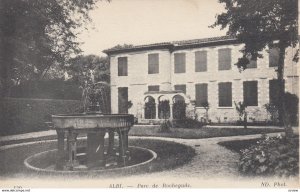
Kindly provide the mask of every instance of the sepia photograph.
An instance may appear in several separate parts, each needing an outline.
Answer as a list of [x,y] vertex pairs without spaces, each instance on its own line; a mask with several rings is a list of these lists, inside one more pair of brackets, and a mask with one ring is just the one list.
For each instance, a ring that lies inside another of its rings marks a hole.
[[256,191],[278,190],[296,192],[300,189],[299,174],[299,25],[298,0],[0,0],[0,192],[29,192],[38,189],[130,189],[217,189],[252,189]]

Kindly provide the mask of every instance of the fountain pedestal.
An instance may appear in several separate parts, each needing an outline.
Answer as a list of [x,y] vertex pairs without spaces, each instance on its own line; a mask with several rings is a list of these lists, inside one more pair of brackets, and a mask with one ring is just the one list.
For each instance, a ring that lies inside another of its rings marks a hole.
[[[106,163],[105,146],[105,140],[104,138],[107,131],[109,134],[109,142],[106,154],[109,155],[113,155],[114,141],[114,132],[117,132],[119,136],[119,166],[126,166],[127,160],[129,159],[128,144],[128,133],[134,121],[133,115],[123,114],[102,115],[96,114],[76,114],[72,115],[52,115],[52,121],[55,129],[56,129],[58,141],[57,148],[58,149],[56,161],[56,169],[59,170],[65,170],[63,169],[73,170],[80,166],[79,162],[77,159],[77,138],[78,134],[87,134],[87,141],[85,167],[90,168],[104,168]],[[67,138],[67,142],[65,145],[65,136]]]

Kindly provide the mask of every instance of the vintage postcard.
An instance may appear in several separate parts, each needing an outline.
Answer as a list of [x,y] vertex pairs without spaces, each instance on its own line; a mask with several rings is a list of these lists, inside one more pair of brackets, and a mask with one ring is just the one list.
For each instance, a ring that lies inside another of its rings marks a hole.
[[38,188],[71,188],[152,189],[249,188],[265,190],[299,191],[299,67],[298,0],[284,0],[138,0],[0,0],[0,34],[1,38],[0,67],[0,189],[4,191],[28,191]]

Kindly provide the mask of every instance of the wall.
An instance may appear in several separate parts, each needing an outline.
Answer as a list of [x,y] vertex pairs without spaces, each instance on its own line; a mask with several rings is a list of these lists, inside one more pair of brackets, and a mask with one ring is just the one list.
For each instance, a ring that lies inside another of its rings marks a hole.
[[[257,68],[247,70],[240,72],[234,64],[241,55],[240,50],[243,46],[239,44],[234,45],[226,45],[191,49],[177,50],[171,53],[167,50],[146,51],[115,55],[111,57],[111,64],[112,100],[112,112],[117,114],[117,87],[129,87],[129,100],[133,101],[133,106],[129,112],[139,117],[143,110],[143,102],[144,94],[147,90],[147,85],[160,85],[160,89],[170,89],[165,85],[170,83],[172,90],[175,84],[186,84],[187,90],[187,95],[191,100],[195,100],[195,84],[200,83],[208,83],[208,101],[210,104],[209,116],[213,122],[230,122],[238,120],[238,115],[235,109],[234,102],[243,101],[243,82],[254,80],[258,82],[258,106],[247,107],[249,120],[262,121],[266,120],[268,117],[267,113],[263,106],[269,102],[269,80],[278,78],[274,67],[269,67],[269,59],[268,50],[263,50],[263,58],[257,60]],[[286,82],[285,90],[298,95],[299,78],[297,72],[297,64],[292,61],[293,56],[295,49],[288,48],[285,61],[286,65],[284,70]],[[218,107],[218,82],[232,82],[232,107]],[[218,70],[218,49],[231,48],[232,60],[231,70],[221,71]],[[207,72],[195,72],[195,51],[207,50],[208,61]],[[186,73],[174,74],[174,53],[186,52]],[[152,74],[148,75],[148,53],[159,53],[159,74]],[[117,77],[117,58],[122,56],[128,56],[128,77]],[[204,117],[205,111],[202,107],[197,107],[197,113],[199,118]]]
[[81,102],[78,100],[65,100],[43,99],[25,99],[7,98],[0,101],[0,135],[5,135],[25,133],[29,132],[38,131],[49,130],[44,122],[51,121],[51,114],[74,113],[79,112],[81,108]]

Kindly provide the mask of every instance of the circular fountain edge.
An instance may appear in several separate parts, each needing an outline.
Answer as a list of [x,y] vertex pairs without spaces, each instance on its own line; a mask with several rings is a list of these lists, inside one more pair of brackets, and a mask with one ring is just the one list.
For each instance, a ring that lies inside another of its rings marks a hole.
[[66,171],[58,170],[50,170],[36,167],[31,165],[29,162],[35,158],[39,158],[42,155],[53,152],[57,151],[57,149],[54,149],[41,152],[30,156],[25,159],[24,162],[25,167],[31,170],[44,173],[58,173],[65,174],[88,173],[105,173],[123,170],[126,170],[141,167],[151,162],[157,158],[157,154],[152,150],[145,148],[134,146],[129,146],[129,148],[133,148],[145,151],[150,153],[152,156],[151,158],[143,162],[136,164],[128,166],[116,168],[109,169],[95,170],[75,170],[71,171],[67,170]]

